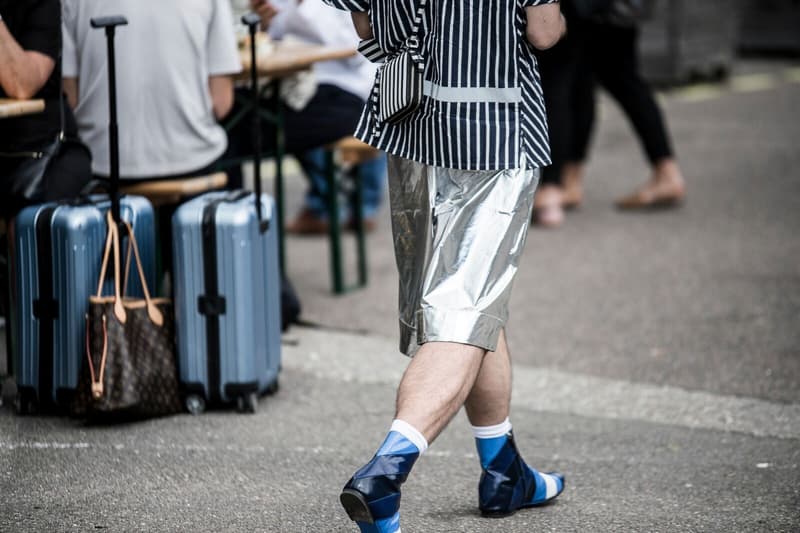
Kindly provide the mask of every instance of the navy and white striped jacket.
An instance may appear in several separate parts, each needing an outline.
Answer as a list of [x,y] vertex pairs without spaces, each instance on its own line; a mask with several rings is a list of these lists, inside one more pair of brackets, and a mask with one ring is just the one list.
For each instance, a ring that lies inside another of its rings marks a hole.
[[[525,33],[526,25],[525,7],[553,3],[559,0],[428,0],[420,31],[420,52],[425,62],[425,94],[421,107],[410,118],[399,124],[382,123],[377,113],[377,90],[373,90],[372,101],[367,103],[355,134],[359,139],[389,153],[433,166],[471,170],[498,170],[518,167],[524,155],[527,167],[546,167],[550,162],[546,115],[536,60]],[[369,12],[374,38],[363,42],[359,49],[370,59],[378,62],[403,50],[412,29],[420,0],[322,0],[331,6],[350,11]]]

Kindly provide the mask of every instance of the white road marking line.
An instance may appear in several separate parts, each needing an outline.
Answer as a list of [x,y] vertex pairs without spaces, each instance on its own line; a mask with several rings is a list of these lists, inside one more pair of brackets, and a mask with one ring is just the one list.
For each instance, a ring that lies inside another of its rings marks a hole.
[[784,70],[783,76],[785,80],[791,83],[800,83],[800,67],[791,67],[793,68],[788,68]]
[[766,90],[774,88],[779,84],[779,80],[774,74],[752,74],[746,75],[735,76],[731,78],[729,84],[732,91],[737,92],[754,92]]
[[768,73],[743,74],[730,77],[727,82],[713,83],[697,83],[666,90],[658,93],[659,97],[669,100],[675,100],[685,102],[700,102],[715,99],[731,93],[747,93],[764,91],[774,89],[788,83],[800,83],[800,67],[789,67],[779,71]]
[[686,102],[697,102],[709,100],[717,98],[726,93],[724,86],[717,84],[696,84],[687,87],[671,90],[666,93],[667,100],[678,100]]

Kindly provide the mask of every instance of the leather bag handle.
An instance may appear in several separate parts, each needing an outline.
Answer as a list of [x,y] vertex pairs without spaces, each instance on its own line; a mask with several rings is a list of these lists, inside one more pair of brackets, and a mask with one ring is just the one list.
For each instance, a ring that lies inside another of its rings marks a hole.
[[117,224],[114,221],[110,210],[106,216],[108,231],[96,296],[99,298],[102,296],[102,288],[106,275],[110,255],[113,250],[114,262],[114,314],[119,321],[124,324],[126,320],[126,313],[122,301],[120,287],[120,269],[119,232]]
[[[151,321],[157,326],[162,326],[164,322],[163,315],[153,301],[151,297],[140,256],[137,242],[130,222],[123,222],[128,232],[129,245],[129,249],[132,249],[135,260],[147,307],[148,315]],[[128,258],[128,266],[130,259],[130,255]]]
[[[120,248],[119,227],[114,221],[110,210],[107,217],[108,232],[98,285],[97,294],[98,299],[102,296],[102,288],[107,272],[109,259],[113,250],[114,261],[114,314],[121,323],[126,323],[126,312],[123,305],[122,293],[120,285]],[[163,315],[154,302],[150,294],[141,260],[135,235],[129,222],[122,222],[128,235],[128,253],[126,258],[125,275],[125,284],[127,285],[132,250],[143,291],[149,319],[156,325],[160,327],[164,322]]]

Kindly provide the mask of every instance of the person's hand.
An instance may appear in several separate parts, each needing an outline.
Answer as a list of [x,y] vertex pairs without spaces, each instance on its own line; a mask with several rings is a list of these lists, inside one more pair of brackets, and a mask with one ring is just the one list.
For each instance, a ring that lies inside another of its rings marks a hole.
[[260,16],[262,29],[266,30],[272,20],[278,13],[278,9],[268,0],[250,0],[250,8]]

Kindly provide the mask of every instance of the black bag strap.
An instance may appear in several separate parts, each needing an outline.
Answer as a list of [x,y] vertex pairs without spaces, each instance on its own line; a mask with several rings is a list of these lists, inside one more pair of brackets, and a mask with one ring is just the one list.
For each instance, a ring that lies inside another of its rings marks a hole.
[[427,4],[427,0],[420,0],[419,8],[415,14],[414,20],[412,26],[412,30],[411,34],[407,40],[409,50],[413,52],[415,62],[417,58],[421,59],[419,56],[419,33],[422,27],[422,20]]

